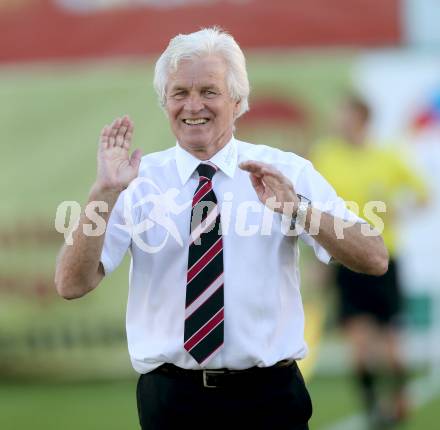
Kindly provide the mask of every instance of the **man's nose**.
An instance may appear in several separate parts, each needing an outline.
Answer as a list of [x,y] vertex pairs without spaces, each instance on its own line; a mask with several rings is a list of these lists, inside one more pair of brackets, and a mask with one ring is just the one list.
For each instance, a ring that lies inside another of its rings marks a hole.
[[202,110],[204,106],[203,105],[200,95],[196,94],[191,94],[187,99],[185,104],[185,108],[188,112],[192,113],[196,113]]

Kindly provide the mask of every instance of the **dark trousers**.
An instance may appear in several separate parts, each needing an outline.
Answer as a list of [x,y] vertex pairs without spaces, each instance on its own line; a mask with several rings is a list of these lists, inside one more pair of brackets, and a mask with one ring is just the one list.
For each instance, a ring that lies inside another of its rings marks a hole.
[[230,382],[220,387],[210,388],[202,386],[202,378],[198,379],[166,374],[157,370],[141,375],[137,385],[137,404],[140,423],[143,430],[167,430],[183,428],[194,430],[205,430],[218,429],[231,430],[244,426],[253,430],[308,430],[308,421],[312,414],[312,403],[300,371],[295,362],[292,366],[254,373],[250,376],[229,376]]

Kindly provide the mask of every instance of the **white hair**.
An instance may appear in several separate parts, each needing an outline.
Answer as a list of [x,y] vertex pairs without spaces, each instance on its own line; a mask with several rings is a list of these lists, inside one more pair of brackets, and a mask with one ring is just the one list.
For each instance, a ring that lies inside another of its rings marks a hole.
[[233,37],[217,27],[205,28],[199,31],[188,34],[180,34],[172,38],[167,48],[156,62],[154,80],[154,87],[158,95],[161,106],[164,107],[166,102],[166,87],[169,75],[177,70],[178,65],[181,60],[208,55],[220,55],[226,63],[227,69],[226,84],[228,88],[229,94],[234,101],[240,101],[240,107],[237,118],[249,110],[248,98],[250,90],[246,67],[245,57],[241,49]]

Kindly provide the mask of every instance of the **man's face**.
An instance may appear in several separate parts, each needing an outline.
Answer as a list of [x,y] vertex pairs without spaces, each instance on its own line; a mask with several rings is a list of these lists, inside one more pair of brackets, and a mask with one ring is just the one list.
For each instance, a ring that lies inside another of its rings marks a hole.
[[177,70],[169,76],[166,89],[166,109],[172,130],[181,146],[194,155],[202,159],[209,159],[228,142],[232,136],[234,121],[239,109],[239,102],[234,101],[230,96],[226,84],[227,66],[222,58],[218,56],[204,56],[204,57],[181,61],[178,65]]

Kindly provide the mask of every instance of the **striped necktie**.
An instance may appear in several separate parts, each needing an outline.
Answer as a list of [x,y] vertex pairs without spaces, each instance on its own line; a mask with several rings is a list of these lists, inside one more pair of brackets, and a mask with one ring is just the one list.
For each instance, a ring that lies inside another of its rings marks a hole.
[[199,182],[193,198],[191,218],[191,235],[189,249],[186,296],[185,322],[184,333],[184,347],[201,366],[205,365],[223,345],[224,315],[223,266],[223,246],[220,225],[220,215],[215,194],[212,187],[212,178],[218,168],[213,164],[203,163],[198,166]]

